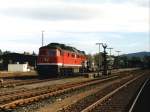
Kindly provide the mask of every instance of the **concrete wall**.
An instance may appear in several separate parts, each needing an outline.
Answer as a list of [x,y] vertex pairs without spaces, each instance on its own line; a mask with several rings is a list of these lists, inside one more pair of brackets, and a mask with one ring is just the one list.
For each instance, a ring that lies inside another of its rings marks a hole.
[[27,68],[27,64],[8,64],[8,71],[11,72],[26,72],[30,70]]

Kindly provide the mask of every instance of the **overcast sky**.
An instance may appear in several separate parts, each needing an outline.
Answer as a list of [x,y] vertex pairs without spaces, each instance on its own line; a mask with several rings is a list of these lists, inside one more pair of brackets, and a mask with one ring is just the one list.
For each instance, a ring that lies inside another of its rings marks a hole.
[[150,0],[0,0],[0,47],[3,51],[7,50],[22,53],[25,51],[30,52],[35,51],[37,54],[38,49],[41,45],[41,31],[44,30],[44,43],[45,45],[49,43],[54,42],[64,43],[75,47],[88,53],[94,53],[98,51],[98,47],[94,43],[101,42],[107,43],[108,47],[113,47],[115,51],[120,50],[124,53],[129,53],[149,50],[149,37],[150,25],[149,27],[150,19],[150,7],[149,9]]

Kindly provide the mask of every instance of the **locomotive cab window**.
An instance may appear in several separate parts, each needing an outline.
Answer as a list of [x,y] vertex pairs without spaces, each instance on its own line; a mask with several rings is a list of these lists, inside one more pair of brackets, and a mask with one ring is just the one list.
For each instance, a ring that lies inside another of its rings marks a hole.
[[50,50],[49,52],[49,56],[56,56],[56,51],[54,50]]

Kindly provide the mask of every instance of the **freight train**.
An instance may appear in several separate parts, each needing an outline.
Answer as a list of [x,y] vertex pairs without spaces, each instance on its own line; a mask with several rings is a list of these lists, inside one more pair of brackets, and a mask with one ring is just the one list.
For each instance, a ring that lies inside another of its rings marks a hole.
[[87,58],[84,51],[81,51],[73,47],[65,45],[66,44],[54,43],[50,43],[49,45],[43,46],[39,48],[39,53],[37,61],[37,70],[40,76],[45,77],[47,77],[59,75],[64,75],[69,74],[78,73],[82,71],[86,68]]

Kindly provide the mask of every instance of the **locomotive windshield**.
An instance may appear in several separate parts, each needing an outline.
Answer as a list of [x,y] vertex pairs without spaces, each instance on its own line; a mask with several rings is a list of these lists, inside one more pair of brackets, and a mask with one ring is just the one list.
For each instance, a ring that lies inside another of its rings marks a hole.
[[55,56],[56,56],[56,50],[49,50],[48,55],[52,57]]

